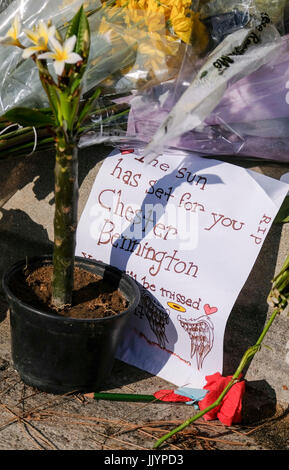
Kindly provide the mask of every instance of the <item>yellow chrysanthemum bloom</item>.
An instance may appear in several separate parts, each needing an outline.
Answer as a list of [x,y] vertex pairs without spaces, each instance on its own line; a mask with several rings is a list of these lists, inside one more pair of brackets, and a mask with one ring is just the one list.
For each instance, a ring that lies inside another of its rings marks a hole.
[[185,43],[189,43],[191,38],[193,25],[192,17],[192,13],[188,13],[184,7],[178,8],[175,6],[172,7],[170,18],[170,23],[175,34]]
[[182,51],[182,44],[192,44],[197,53],[206,49],[208,42],[208,35],[205,27],[199,18],[199,14],[192,10],[192,0],[115,0],[113,4],[103,1],[103,20],[101,24],[100,33],[105,35],[109,32],[115,40],[115,47],[117,47],[117,35],[120,45],[123,40],[128,46],[137,44],[137,61],[148,70],[152,70],[154,74],[158,75],[170,67],[176,70],[179,63],[179,55]]
[[195,46],[199,38],[200,49],[206,47],[208,40],[206,29],[199,19],[199,14],[192,11],[192,0],[117,0],[111,5],[107,2],[102,2],[107,18],[113,19],[114,14],[119,20],[123,22],[123,26],[130,28],[137,28],[146,31],[159,31],[166,35],[170,35],[176,39],[180,39],[187,44],[190,43],[193,35]]

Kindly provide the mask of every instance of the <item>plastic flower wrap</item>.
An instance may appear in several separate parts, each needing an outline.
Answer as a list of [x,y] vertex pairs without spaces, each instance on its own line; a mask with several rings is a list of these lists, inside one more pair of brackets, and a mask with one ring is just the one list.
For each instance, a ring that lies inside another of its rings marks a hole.
[[[289,134],[289,35],[283,36],[276,54],[270,58],[256,71],[244,77],[228,87],[220,101],[202,124],[170,141],[170,146],[207,155],[236,156],[288,162],[289,158],[288,138]],[[173,94],[172,85],[158,85],[149,95],[134,98],[131,103],[131,109],[128,121],[128,135],[138,141],[134,145],[145,146],[151,139],[168,115],[171,109],[172,105],[168,98],[163,98]],[[183,92],[188,88],[184,83]],[[147,105],[150,97],[150,106]]]
[[[285,102],[285,86],[288,80],[286,69],[280,75],[278,62],[279,54],[287,54],[285,41],[281,42],[280,25],[284,5],[281,1],[271,3],[269,10],[273,17],[259,9],[262,2],[253,0],[214,0],[201,2],[200,14],[196,15],[198,21],[195,25],[204,23],[209,31],[209,40],[203,41],[200,33],[197,40],[200,51],[211,50],[210,54],[205,53],[197,65],[196,55],[196,47],[180,56],[182,61],[178,71],[174,76],[173,67],[168,70],[164,64],[158,69],[167,72],[163,74],[164,79],[160,82],[161,73],[155,74],[146,66],[147,75],[138,75],[133,68],[115,84],[120,90],[131,84],[130,78],[135,78],[137,93],[129,100],[131,108],[128,120],[127,134],[111,139],[116,145],[139,146],[143,147],[156,135],[147,152],[162,151],[162,145],[196,151],[204,154],[252,156],[259,158],[282,160],[288,160],[287,144],[285,132],[286,122],[277,122],[278,113],[271,113],[268,120],[264,122],[264,106],[268,113],[272,106],[266,105],[267,101],[273,102],[282,84],[284,97],[277,97],[278,108],[280,108],[280,100]],[[80,144],[86,146],[100,142],[99,136],[93,133],[82,137]],[[237,107],[237,114],[246,114],[248,118],[244,123],[231,119]],[[132,5],[141,4],[133,1],[130,5],[135,20],[139,10],[133,10]],[[127,24],[132,24],[130,13],[127,18]],[[150,63],[158,54],[154,50]],[[256,120],[251,119],[252,113],[258,116]],[[170,12],[167,1],[167,18]],[[173,58],[171,51],[169,56],[172,64]],[[202,29],[205,33],[204,38],[208,39],[206,30]],[[170,71],[174,79],[169,81]],[[281,124],[284,131],[281,137]],[[179,47],[185,46],[183,40]],[[173,37],[178,33],[173,31]],[[149,76],[156,78],[149,80]]]
[[[101,73],[106,65],[107,75],[106,85],[122,91],[139,90],[157,83],[174,78],[178,75],[183,60],[188,51],[193,53],[195,57],[206,50],[208,43],[208,35],[205,26],[201,23],[197,9],[197,3],[190,0],[117,0],[112,2],[103,2],[101,10],[92,19],[92,31],[97,31],[96,39],[104,38],[107,46],[104,55],[97,53],[92,54],[91,63],[92,67],[88,75],[88,81],[95,84],[96,77],[105,78]],[[125,61],[117,59],[126,54]]]
[[[175,144],[185,134],[201,127],[223,98],[226,90],[243,78],[250,75],[281,53],[282,49],[282,42],[281,37],[276,27],[267,13],[256,10],[256,14],[251,15],[247,25],[227,35],[210,54],[192,81],[186,87],[178,100],[171,106],[170,110],[163,110],[167,113],[143,153],[149,158],[153,158],[156,153],[162,152],[163,148]],[[251,6],[255,5],[251,0]]]
[[0,13],[8,7],[13,0],[1,0],[0,5]]
[[[262,66],[267,67],[268,85],[272,74],[275,83],[282,78],[274,68],[273,59],[278,61],[279,51],[284,49],[280,40],[280,23],[284,7],[284,1],[238,0],[112,0],[108,1],[90,0],[85,3],[91,30],[91,51],[84,84],[85,100],[97,87],[101,88],[101,94],[95,104],[95,110],[84,127],[79,145],[83,147],[105,142],[117,145],[145,145],[155,137],[148,150],[154,152],[168,145],[214,155],[235,154],[281,159],[287,158],[287,138],[285,122],[276,121],[277,115],[264,122],[257,117],[251,125],[252,118],[244,122],[230,119],[236,106],[239,91],[249,89],[251,75]],[[49,28],[45,31],[35,29],[36,24],[45,24],[50,19],[65,32],[66,24],[82,2],[78,0],[67,1],[45,0],[40,6],[31,0],[11,0],[12,4],[0,15],[0,38],[4,43],[12,40],[18,25],[13,23],[18,13],[21,17],[24,31],[28,29],[33,31],[26,54],[30,54],[41,46],[43,41],[49,41]],[[49,106],[38,82],[38,70],[28,64],[14,48],[9,54],[0,51],[0,73],[3,79],[0,89],[0,115],[14,106],[27,105],[39,108]],[[0,151],[2,155],[33,151],[51,146],[50,138],[39,128],[35,139],[35,129],[10,129],[7,119],[0,120]],[[250,116],[253,108],[260,109],[259,95],[254,95],[257,90],[255,86],[247,101],[239,102],[240,110]],[[266,148],[259,143],[268,129]],[[273,91],[266,84],[266,97]],[[257,85],[263,86],[257,74]],[[272,17],[261,9],[267,8]],[[280,137],[280,123],[284,132]]]
[[222,38],[224,31],[233,30],[247,24],[251,15],[256,15],[258,11],[267,13],[271,19],[271,20],[278,28],[282,34],[284,31],[284,11],[287,0],[212,0],[203,3],[201,10],[201,20],[207,25],[214,40],[218,42]]
[[266,11],[270,17],[271,17],[273,22],[282,30],[284,25],[284,12],[287,1],[288,0],[256,0],[256,4],[257,8],[261,11]]
[[[91,0],[84,3],[88,16],[91,33],[91,45],[89,63],[86,73],[84,87],[84,97],[89,96],[97,87],[101,87],[102,93],[95,105],[95,115],[91,116],[90,125],[83,130],[90,135],[98,136],[97,142],[114,140],[114,136],[125,136],[126,112],[132,93],[140,93],[159,83],[177,79],[185,61],[189,59],[192,69],[198,67],[197,61],[200,55],[206,53],[208,38],[206,27],[201,23],[197,10],[199,1],[177,0],[113,0],[105,2]],[[26,56],[41,49],[43,42],[48,42],[53,33],[49,28],[50,19],[64,34],[67,23],[82,2],[78,0],[66,1],[46,0],[39,4],[30,0],[15,0],[0,16],[0,37],[4,42],[11,41],[11,22],[16,28],[17,15],[21,18],[22,30],[14,34],[27,42]],[[39,84],[37,67],[26,62],[19,51],[14,49],[7,54],[7,49],[0,50],[0,73],[3,79],[0,89],[0,115],[17,106],[31,106],[38,108],[48,107],[47,98]],[[29,136],[19,129],[15,133],[21,136],[21,151],[29,145],[30,150],[34,148],[34,133],[31,129]],[[0,150],[10,150],[13,140],[6,141],[8,137],[5,132],[8,122],[4,118],[0,131],[4,133]],[[118,104],[117,100],[120,94],[125,94],[124,103]],[[24,33],[27,29],[31,31],[28,43]],[[88,139],[88,145],[94,144],[93,140]],[[116,103],[119,108],[112,107]],[[44,24],[48,25],[46,30]]]
[[[183,0],[117,0],[102,2],[98,0],[89,0],[84,3],[88,15],[91,31],[91,50],[89,67],[86,78],[85,92],[88,91],[102,83],[116,92],[138,89],[142,86],[176,77],[188,48],[192,49],[195,57],[206,50],[208,39],[206,28],[200,21],[197,9],[198,2]],[[0,73],[2,80],[0,91],[0,114],[21,103],[32,104],[39,107],[47,104],[41,88],[38,83],[36,67],[29,67],[18,52],[13,49],[7,54],[6,50],[0,52]],[[0,37],[7,35],[7,28],[18,14],[25,29],[32,30],[39,21],[47,22],[51,19],[58,28],[65,30],[67,22],[84,1],[78,0],[65,1],[45,0],[40,3],[30,0],[14,0],[0,15]]]

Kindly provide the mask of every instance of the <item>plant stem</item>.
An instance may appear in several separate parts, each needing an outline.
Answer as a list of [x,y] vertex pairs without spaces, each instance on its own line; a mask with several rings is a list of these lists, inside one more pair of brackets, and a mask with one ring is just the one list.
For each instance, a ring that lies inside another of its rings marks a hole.
[[[0,135],[0,160],[8,157],[9,156],[21,156],[26,155],[33,149],[35,140],[35,135],[32,127],[24,127],[26,128],[17,129]],[[89,131],[99,132],[100,127],[100,123],[92,120],[102,117],[101,121],[101,126],[107,125],[107,132],[110,133],[110,123],[112,128],[114,121],[120,119],[128,114],[129,110],[128,107],[124,109],[125,105],[111,105],[101,109],[94,110],[87,118],[82,126],[78,131],[79,137]],[[35,151],[51,149],[54,148],[55,139],[51,135],[51,133],[46,128],[36,127],[37,137],[37,145]],[[7,121],[2,121],[0,116],[0,129],[8,127],[11,123]],[[127,126],[125,121],[118,126]],[[50,110],[43,109],[43,112],[50,112]]]
[[260,348],[263,340],[274,321],[276,317],[280,312],[281,310],[280,308],[276,308],[273,312],[269,320],[261,334],[255,345],[251,347],[245,352],[239,365],[235,373],[230,381],[220,395],[216,401],[206,408],[187,420],[179,426],[168,433],[159,439],[154,446],[154,448],[158,448],[162,444],[168,439],[188,426],[197,420],[216,407],[220,405],[223,399],[228,392],[236,382],[238,382],[241,373],[248,363],[249,363]]
[[73,283],[74,279],[74,260],[76,240],[77,217],[78,197],[78,168],[77,147],[74,141],[68,143],[65,135],[57,134],[55,173],[55,205],[54,228],[53,276],[52,285],[52,305],[58,309],[71,305]]

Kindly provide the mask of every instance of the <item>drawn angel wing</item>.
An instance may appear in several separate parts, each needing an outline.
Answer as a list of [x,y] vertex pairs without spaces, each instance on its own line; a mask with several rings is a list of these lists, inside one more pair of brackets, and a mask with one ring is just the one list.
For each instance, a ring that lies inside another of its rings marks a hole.
[[168,342],[165,332],[166,325],[169,323],[169,316],[160,303],[155,299],[145,290],[142,294],[142,301],[144,308],[145,314],[148,320],[150,327],[154,333],[158,340],[159,344],[161,348],[165,348],[166,342]]
[[210,319],[206,316],[202,316],[196,319],[184,319],[180,315],[177,317],[181,325],[188,334],[190,338],[191,342],[191,359],[196,355],[197,366],[199,371],[203,367],[203,363],[205,358],[209,353],[213,347],[214,339],[214,328],[212,323]]

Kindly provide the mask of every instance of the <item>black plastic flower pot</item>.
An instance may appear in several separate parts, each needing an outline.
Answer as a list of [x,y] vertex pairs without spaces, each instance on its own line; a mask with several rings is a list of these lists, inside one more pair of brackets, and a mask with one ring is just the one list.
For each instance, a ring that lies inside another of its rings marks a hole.
[[[9,303],[10,311],[11,339],[12,360],[15,368],[24,382],[29,385],[49,393],[62,394],[74,391],[90,392],[100,389],[103,383],[110,375],[114,360],[116,350],[128,319],[139,303],[140,295],[136,282],[131,278],[117,269],[102,263],[82,258],[76,257],[74,265],[103,277],[108,281],[117,284],[120,291],[128,301],[128,306],[126,310],[119,314],[100,319],[81,319],[69,318],[54,314],[47,313],[32,307],[19,300],[13,291],[14,282],[27,264],[27,260],[19,262],[10,268],[3,276],[3,288]],[[29,266],[37,267],[53,263],[50,256],[29,259]]]

